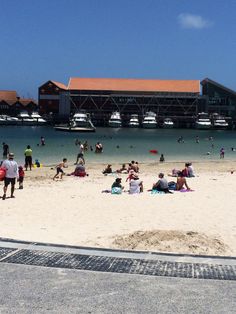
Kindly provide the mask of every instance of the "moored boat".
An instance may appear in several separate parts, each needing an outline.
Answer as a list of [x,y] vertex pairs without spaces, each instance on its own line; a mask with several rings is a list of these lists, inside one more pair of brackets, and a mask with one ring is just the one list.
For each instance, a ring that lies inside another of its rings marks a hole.
[[87,113],[83,111],[77,111],[70,120],[69,123],[69,125],[65,126],[55,126],[54,129],[58,131],[75,132],[95,132],[96,129],[93,124],[90,117],[89,113]]
[[146,112],[145,116],[144,116],[142,124],[143,128],[147,128],[152,129],[157,127],[156,114],[156,113],[149,111],[151,112]]
[[215,113],[213,113],[211,117],[212,119],[212,124],[214,129],[227,129],[229,127],[229,123],[226,121],[225,117],[220,115],[221,114]]
[[212,126],[212,124],[208,114],[204,112],[200,112],[202,113],[198,113],[197,118],[195,122],[195,127],[198,129],[210,129]]
[[138,128],[140,126],[139,119],[137,114],[132,114],[130,117],[130,119],[128,125],[129,127],[134,128]]
[[112,127],[118,128],[122,126],[122,122],[121,117],[119,112],[113,112],[108,122],[108,124],[111,128]]
[[163,122],[163,127],[166,128],[173,128],[174,127],[174,123],[171,118],[165,118]]

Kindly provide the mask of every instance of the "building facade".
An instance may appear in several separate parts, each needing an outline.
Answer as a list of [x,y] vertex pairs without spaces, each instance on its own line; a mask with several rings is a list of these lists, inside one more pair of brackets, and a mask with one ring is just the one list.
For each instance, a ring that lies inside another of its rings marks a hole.
[[129,79],[77,78],[70,78],[68,86],[54,81],[48,81],[39,87],[39,107],[41,113],[51,113],[60,119],[67,118],[77,110],[84,110],[91,114],[93,121],[98,125],[106,125],[107,122],[112,112],[116,111],[120,111],[124,124],[128,120],[131,114],[137,114],[141,117],[148,111],[152,111],[156,113],[159,120],[169,117],[177,121],[185,121],[193,119],[196,115],[198,110],[200,95],[200,81],[196,80],[147,80]]
[[16,91],[0,91],[0,115],[2,115],[17,116],[21,111],[25,110],[29,112],[30,114],[30,112],[38,110],[38,105],[34,99],[28,98],[20,98],[17,93]]
[[205,79],[201,81],[202,89],[202,96],[204,100],[205,98],[206,107],[206,111],[210,114],[215,113],[215,112],[225,116],[231,117],[234,121],[236,118],[236,92],[212,80],[208,78]]

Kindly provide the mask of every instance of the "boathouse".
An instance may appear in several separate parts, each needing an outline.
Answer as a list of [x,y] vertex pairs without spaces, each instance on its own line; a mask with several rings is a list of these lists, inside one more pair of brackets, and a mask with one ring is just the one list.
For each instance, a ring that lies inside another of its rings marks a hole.
[[1,115],[5,115],[16,116],[20,111],[25,110],[29,112],[30,112],[34,111],[38,109],[38,106],[35,100],[31,98],[23,98],[19,97],[16,91],[10,91],[0,90],[0,113]]
[[236,116],[236,92],[212,80],[208,78],[205,78],[205,79],[201,81],[202,89],[202,98],[204,99],[206,108],[206,112],[210,114],[215,112],[224,116],[229,117],[231,117],[235,122]]
[[71,114],[77,110],[84,110],[90,113],[94,122],[98,125],[105,125],[113,111],[120,111],[124,123],[128,120],[131,114],[137,114],[142,117],[148,111],[152,111],[157,114],[158,120],[162,120],[167,117],[171,117],[174,121],[187,122],[194,118],[198,111],[199,104],[201,103],[200,92],[200,80],[153,80],[135,79],[75,78],[70,78],[69,82],[67,86],[61,83],[54,81],[48,81],[39,87],[39,107],[42,114],[52,113],[61,119],[68,118]]

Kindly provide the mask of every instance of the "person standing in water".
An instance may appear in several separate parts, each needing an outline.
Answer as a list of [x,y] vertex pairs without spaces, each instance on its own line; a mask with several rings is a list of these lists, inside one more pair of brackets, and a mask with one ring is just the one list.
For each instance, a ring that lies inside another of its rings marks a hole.
[[41,146],[45,146],[45,139],[42,135],[41,138]]

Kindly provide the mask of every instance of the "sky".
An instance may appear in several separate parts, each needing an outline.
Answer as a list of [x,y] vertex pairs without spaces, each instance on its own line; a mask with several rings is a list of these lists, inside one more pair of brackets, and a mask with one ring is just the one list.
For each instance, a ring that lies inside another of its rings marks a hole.
[[162,79],[194,79],[201,80],[207,77],[220,83],[236,91],[236,0],[39,0],[0,0],[0,90],[16,90],[21,97],[38,97],[38,87],[50,79],[67,84],[70,77],[121,78]]

